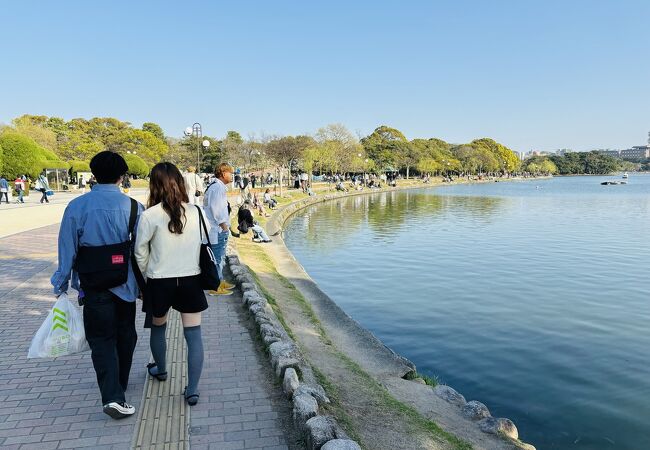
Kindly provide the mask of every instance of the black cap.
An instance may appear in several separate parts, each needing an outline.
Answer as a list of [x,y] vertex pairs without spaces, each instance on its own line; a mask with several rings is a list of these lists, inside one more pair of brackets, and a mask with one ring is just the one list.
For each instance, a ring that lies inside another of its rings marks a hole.
[[128,165],[122,156],[114,152],[108,151],[102,151],[93,157],[90,162],[90,168],[98,183],[103,184],[115,184],[128,170]]

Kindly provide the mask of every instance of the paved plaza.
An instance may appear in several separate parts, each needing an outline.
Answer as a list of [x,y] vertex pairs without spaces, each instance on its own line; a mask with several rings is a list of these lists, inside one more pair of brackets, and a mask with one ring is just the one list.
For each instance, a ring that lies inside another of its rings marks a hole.
[[[3,407],[0,413],[0,447],[4,449],[108,448],[115,449],[143,448],[242,449],[301,449],[292,436],[290,421],[290,403],[283,397],[254,333],[252,323],[243,308],[238,294],[228,297],[209,297],[210,308],[204,313],[202,328],[205,351],[205,364],[200,386],[201,397],[197,406],[190,408],[182,401],[185,373],[185,347],[179,315],[170,315],[168,356],[170,377],[165,383],[147,379],[145,366],[149,361],[149,331],[142,328],[144,317],[139,311],[137,320],[138,338],[126,401],[136,406],[135,416],[117,421],[104,415],[89,352],[55,359],[27,359],[27,352],[32,338],[55,301],[49,279],[56,267],[57,223],[0,238],[0,263],[3,275],[0,279],[0,397]],[[0,211],[0,222],[4,222],[10,211]],[[56,211],[50,209],[52,216],[44,221],[55,220]],[[33,206],[34,211],[47,207]]]

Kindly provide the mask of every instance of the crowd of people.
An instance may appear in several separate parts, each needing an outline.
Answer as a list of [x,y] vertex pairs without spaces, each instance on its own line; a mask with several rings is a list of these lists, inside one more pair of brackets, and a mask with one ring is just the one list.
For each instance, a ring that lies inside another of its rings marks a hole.
[[[15,179],[11,182],[3,175],[0,176],[0,205],[4,197],[5,204],[9,204],[9,196],[15,197],[14,203],[20,204],[24,204],[24,193],[29,191],[32,181],[30,178],[23,174],[24,175],[17,175]],[[45,170],[35,179],[35,190],[41,193],[40,203],[49,203],[48,196],[52,194],[46,175]]]

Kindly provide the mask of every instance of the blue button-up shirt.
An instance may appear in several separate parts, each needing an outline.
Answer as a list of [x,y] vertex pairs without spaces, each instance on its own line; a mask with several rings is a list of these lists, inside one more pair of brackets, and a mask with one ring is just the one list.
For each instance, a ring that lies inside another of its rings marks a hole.
[[[118,186],[111,184],[96,184],[90,192],[71,201],[66,208],[60,227],[58,242],[58,268],[51,279],[55,294],[58,295],[68,290],[69,281],[72,280],[72,287],[78,290],[79,286],[78,276],[73,268],[79,246],[96,246],[116,244],[127,241],[129,237],[128,228],[131,207],[130,198],[120,192]],[[109,290],[124,301],[133,302],[137,298],[139,291],[129,258],[129,269],[127,283]],[[138,220],[144,207],[139,203]],[[137,220],[134,232],[137,228]]]

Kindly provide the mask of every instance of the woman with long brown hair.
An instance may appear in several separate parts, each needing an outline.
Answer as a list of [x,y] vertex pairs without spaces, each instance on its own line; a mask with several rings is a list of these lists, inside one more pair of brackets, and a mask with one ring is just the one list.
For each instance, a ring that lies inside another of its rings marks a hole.
[[201,314],[208,306],[200,281],[200,267],[199,263],[201,238],[199,208],[189,203],[183,176],[173,163],[163,162],[154,166],[151,172],[148,208],[141,215],[137,231],[135,255],[139,267],[147,281],[145,295],[151,304],[153,319],[150,338],[150,346],[154,362],[147,366],[150,375],[160,381],[165,381],[167,377],[166,364],[166,345],[165,334],[168,310],[172,308],[181,313],[188,353],[188,383],[184,395],[188,404],[195,405],[199,398],[198,385],[203,365],[203,346],[201,334]]

